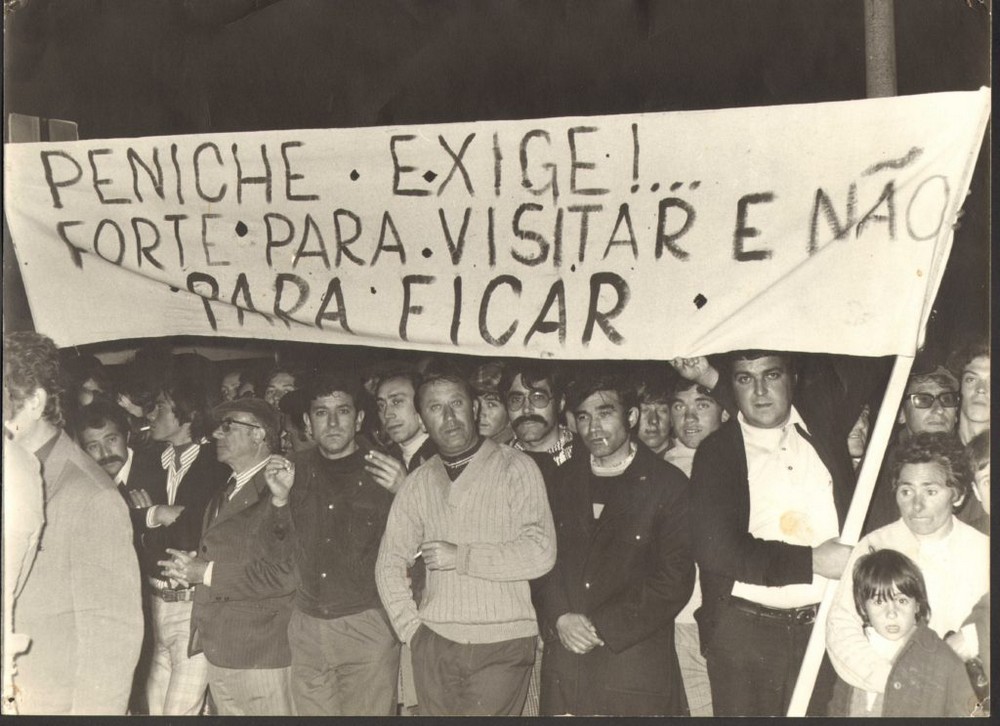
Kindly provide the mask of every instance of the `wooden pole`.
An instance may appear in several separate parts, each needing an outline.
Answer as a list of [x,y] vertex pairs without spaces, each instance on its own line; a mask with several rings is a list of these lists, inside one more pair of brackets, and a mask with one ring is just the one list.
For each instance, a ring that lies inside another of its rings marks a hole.
[[[899,404],[906,387],[913,362],[913,356],[897,356],[890,377],[868,444],[859,475],[858,481],[840,538],[840,542],[853,546],[858,542],[892,430]],[[828,581],[798,676],[788,710],[787,715],[798,717],[805,716],[825,650],[825,631],[826,619],[839,581]]]

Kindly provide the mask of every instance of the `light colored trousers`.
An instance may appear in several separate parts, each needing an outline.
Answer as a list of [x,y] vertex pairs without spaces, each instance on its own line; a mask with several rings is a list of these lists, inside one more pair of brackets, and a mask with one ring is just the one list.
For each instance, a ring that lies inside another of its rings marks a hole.
[[153,653],[146,690],[150,715],[200,715],[204,706],[208,675],[208,662],[202,653],[189,658],[188,650],[193,602],[167,602],[154,595],[149,595],[153,630]]

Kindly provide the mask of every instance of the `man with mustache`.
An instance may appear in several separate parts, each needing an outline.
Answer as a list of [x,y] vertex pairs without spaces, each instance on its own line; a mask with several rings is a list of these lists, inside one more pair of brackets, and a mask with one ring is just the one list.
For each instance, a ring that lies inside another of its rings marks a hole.
[[[146,452],[136,452],[129,444],[129,425],[123,408],[107,401],[97,400],[81,409],[75,421],[76,438],[81,447],[113,480],[127,505],[132,506],[130,493],[148,487],[150,482],[162,473],[159,457]],[[150,614],[144,602],[144,616],[145,630],[142,650],[134,673],[132,689],[129,700],[129,714],[148,714],[145,684],[148,677],[152,652],[152,635]],[[133,543],[138,555],[142,556],[141,536],[146,511],[134,507],[129,510],[133,523]]]
[[[526,696],[538,629],[528,581],[546,574],[555,560],[555,535],[543,481],[536,465],[524,454],[478,434],[476,397],[465,377],[456,372],[427,373],[417,392],[418,411],[440,453],[407,477],[393,504],[376,567],[379,593],[400,639],[411,646],[420,715],[520,715]],[[427,587],[419,606],[412,598],[406,572],[418,556],[427,564]]]
[[560,468],[550,496],[557,535],[557,565],[540,583],[542,633],[547,642],[542,674],[542,715],[688,715],[674,639],[674,617],[689,600],[694,582],[694,563],[689,544],[687,480],[681,472],[632,438],[639,416],[635,391],[622,377],[608,374],[584,377],[572,384],[566,397],[582,442],[569,462]]
[[[557,469],[568,461],[572,454],[575,438],[571,430],[559,422],[564,409],[562,378],[550,364],[526,359],[519,359],[513,362],[501,382],[501,390],[507,410],[507,415],[516,436],[509,445],[530,455],[541,470],[547,491],[551,489]],[[536,645],[536,657],[522,716],[539,716],[544,639],[538,638]],[[532,593],[537,596],[537,583],[532,583]]]
[[548,454],[557,466],[567,462],[572,454],[574,439],[572,432],[559,421],[564,405],[563,392],[560,378],[550,366],[542,362],[527,360],[519,360],[512,363],[508,376],[508,384],[504,394],[508,415],[516,436],[512,444],[515,449],[531,452]]
[[116,484],[126,503],[130,505],[129,489],[141,488],[144,474],[148,475],[159,462],[155,457],[138,455],[129,445],[129,427],[124,410],[119,406],[99,399],[81,409],[75,422],[76,438],[80,445],[108,474]]
[[269,523],[264,529],[268,551],[276,562],[293,555],[299,576],[288,633],[291,656],[292,699],[298,716],[395,716],[400,649],[381,604],[375,578],[375,561],[394,495],[371,475],[367,465],[369,449],[358,435],[364,420],[363,389],[358,381],[344,375],[322,374],[307,382],[307,427],[316,447],[287,457],[272,456],[263,471],[271,493]]

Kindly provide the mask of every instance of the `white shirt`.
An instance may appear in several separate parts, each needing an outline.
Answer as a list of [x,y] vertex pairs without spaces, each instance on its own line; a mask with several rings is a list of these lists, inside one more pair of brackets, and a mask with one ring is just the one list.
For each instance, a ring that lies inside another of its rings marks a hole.
[[[166,486],[168,501],[168,505],[174,505],[178,489],[181,481],[199,454],[202,444],[208,441],[204,439],[188,447],[181,455],[180,468],[175,468],[174,449],[172,445],[167,447],[161,454],[161,463],[167,474],[167,482]],[[155,520],[154,516],[158,505],[154,505],[147,510],[146,521],[147,527],[152,528],[160,526]]]
[[697,450],[688,447],[679,440],[675,444],[675,445],[663,453],[662,458],[680,469],[690,478],[693,466],[693,459]]
[[[767,429],[751,426],[740,412],[738,419],[743,435],[747,460],[750,501],[749,533],[757,539],[786,542],[790,544],[814,547],[831,538],[839,536],[839,524],[833,494],[833,480],[813,446],[801,435],[796,425],[809,432],[799,414],[793,406],[788,421],[780,428]],[[814,574],[811,582],[777,587],[770,587],[735,581],[731,595],[771,607],[785,609],[795,608],[821,602],[827,578]]]
[[126,484],[134,458],[133,454],[134,454],[133,450],[129,447],[127,447],[127,457],[125,463],[116,475],[114,479],[115,483],[120,486]]
[[429,437],[426,432],[422,432],[414,437],[410,442],[400,445],[405,467],[408,468],[412,458]]
[[[663,453],[663,459],[677,467],[690,478],[693,465],[693,460],[696,450],[688,447],[679,440],[672,447]],[[696,623],[694,613],[702,604],[700,581],[700,573],[696,565],[696,576],[694,588],[690,599],[682,610],[675,618],[675,623],[691,624]]]

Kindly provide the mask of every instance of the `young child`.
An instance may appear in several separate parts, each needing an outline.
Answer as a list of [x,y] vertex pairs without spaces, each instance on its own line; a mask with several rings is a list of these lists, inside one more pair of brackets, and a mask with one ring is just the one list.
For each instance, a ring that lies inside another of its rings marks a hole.
[[971,716],[976,708],[976,700],[964,664],[945,642],[927,626],[930,612],[923,575],[917,565],[909,558],[895,550],[884,549],[872,552],[858,559],[853,570],[855,606],[865,625],[865,633],[871,643],[893,666],[883,693],[875,693],[852,687],[843,681],[837,683],[829,708],[830,716],[944,717]]

